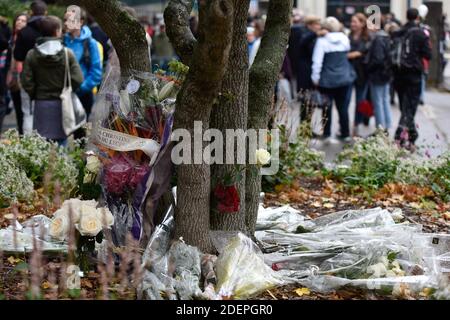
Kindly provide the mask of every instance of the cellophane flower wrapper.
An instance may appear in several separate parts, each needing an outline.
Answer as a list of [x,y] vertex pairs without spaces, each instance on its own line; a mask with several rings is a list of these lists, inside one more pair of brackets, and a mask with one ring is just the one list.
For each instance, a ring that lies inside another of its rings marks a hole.
[[[155,204],[169,187],[172,167],[170,156],[171,152],[170,138],[172,131],[176,92],[179,86],[173,78],[137,72],[127,77],[121,77],[119,68],[113,67],[109,71],[99,92],[91,119],[93,124],[90,142],[95,149],[103,164],[100,176],[103,197],[114,216],[116,222],[113,229],[113,239],[116,245],[124,245],[126,234],[130,232],[137,241],[143,237],[143,223],[145,215],[152,227],[154,212],[145,212],[145,203],[149,201]],[[163,101],[160,93],[164,87],[166,92]],[[151,210],[155,210],[157,205],[150,205]]]

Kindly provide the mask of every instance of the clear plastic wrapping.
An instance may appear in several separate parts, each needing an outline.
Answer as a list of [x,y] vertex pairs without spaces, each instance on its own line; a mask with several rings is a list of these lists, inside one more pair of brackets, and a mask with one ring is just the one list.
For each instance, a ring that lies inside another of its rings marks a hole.
[[[220,253],[216,265],[216,272],[218,280],[217,288],[217,292],[220,297],[224,299],[247,299],[263,291],[286,283],[281,276],[276,273],[265,264],[261,252],[254,242],[243,234],[239,233],[232,237],[225,244],[218,241],[220,247],[218,249]],[[228,239],[222,235],[214,238],[218,239]]]
[[[100,179],[104,198],[116,220],[113,230],[113,239],[116,245],[124,245],[126,233],[130,233],[138,240],[142,239],[144,219],[152,228],[154,212],[144,212],[146,208],[155,208],[157,202],[161,196],[169,187],[172,167],[170,160],[170,146],[169,142],[172,129],[175,98],[180,82],[176,73],[165,76],[139,72],[134,73],[126,77],[122,77],[117,67],[111,67],[100,90],[91,118],[93,125],[89,146],[95,150],[103,165],[100,174]],[[146,202],[155,204],[145,206]]]

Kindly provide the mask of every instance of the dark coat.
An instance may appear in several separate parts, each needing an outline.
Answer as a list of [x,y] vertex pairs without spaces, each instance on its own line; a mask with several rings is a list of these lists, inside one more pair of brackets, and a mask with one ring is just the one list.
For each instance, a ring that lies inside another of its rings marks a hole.
[[412,34],[411,39],[411,48],[412,54],[409,55],[409,60],[407,64],[413,66],[410,68],[404,68],[401,70],[395,70],[395,76],[408,76],[422,77],[424,69],[423,59],[431,60],[432,56],[432,51],[429,39],[423,30],[418,27],[420,26],[413,22],[408,22],[403,28],[398,31],[393,33],[393,38],[401,37],[405,36],[410,29],[415,28],[415,30],[411,30]]
[[298,88],[299,90],[303,89],[304,90],[310,89],[314,86],[311,79],[312,69],[312,58],[316,41],[317,39],[317,34],[305,27],[302,36],[299,46],[299,52],[297,74]]
[[376,33],[369,50],[367,57],[367,72],[369,81],[373,83],[378,85],[382,85],[386,84],[390,82],[392,78],[392,67],[390,61],[391,43],[389,35],[385,31],[380,31]]
[[42,16],[34,16],[29,19],[26,27],[24,28],[18,33],[14,51],[14,56],[15,60],[21,62],[25,61],[28,52],[33,49],[35,45],[38,38],[41,37],[41,33],[39,27],[40,20],[44,17]]

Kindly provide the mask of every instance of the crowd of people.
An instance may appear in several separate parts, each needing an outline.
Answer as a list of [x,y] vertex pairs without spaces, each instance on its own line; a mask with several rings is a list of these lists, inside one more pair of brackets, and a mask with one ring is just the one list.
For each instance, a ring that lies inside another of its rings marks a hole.
[[[89,118],[99,87],[107,69],[115,54],[111,41],[92,16],[79,7],[73,6],[68,7],[63,19],[55,16],[49,16],[46,3],[38,0],[31,3],[29,12],[20,12],[14,18],[10,27],[6,17],[0,17],[0,134],[5,116],[14,110],[18,133],[26,134],[36,131],[42,136],[63,145],[67,143],[67,136],[63,130],[62,117],[61,94],[65,86],[70,83]],[[140,20],[147,33],[147,40],[149,47],[149,55],[152,60],[154,69],[163,68],[176,56],[166,33],[162,16],[156,14],[152,24]],[[73,133],[75,140],[85,137],[85,129],[79,129]],[[125,7],[128,13],[138,19],[136,12],[131,7]],[[74,21],[73,10],[78,10],[78,17]],[[70,79],[66,78],[69,73]]]
[[[423,101],[427,75],[432,57],[432,30],[424,22],[428,12],[426,6],[422,6],[418,9],[412,8],[407,11],[407,22],[402,25],[393,14],[382,15],[379,24],[371,23],[366,15],[358,12],[352,16],[350,22],[345,24],[339,17],[329,17],[323,20],[315,16],[303,16],[297,13],[293,15],[290,39],[286,58],[281,75],[291,83],[291,93],[297,93],[300,104],[300,117],[302,122],[311,123],[312,114],[315,108],[319,107],[323,109],[322,117],[323,133],[314,135],[328,143],[338,143],[333,137],[332,124],[333,106],[337,108],[340,129],[337,137],[344,142],[350,142],[353,138],[361,135],[361,126],[369,125],[371,116],[375,116],[376,128],[384,130],[388,134],[393,125],[392,109],[397,94],[399,102],[401,117],[394,137],[401,146],[414,151],[418,135],[415,117],[418,107]],[[353,122],[350,118],[349,109],[354,91],[356,109]],[[446,50],[442,44],[442,53]]]
[[[415,120],[416,111],[423,99],[427,74],[432,56],[432,30],[424,22],[427,14],[426,5],[417,9],[411,8],[407,13],[407,23],[403,25],[391,14],[383,15],[379,24],[369,23],[368,17],[361,13],[354,14],[349,22],[344,22],[340,16],[321,19],[315,16],[303,16],[297,12],[293,14],[289,44],[276,90],[276,99],[285,99],[290,105],[296,97],[300,103],[300,122],[311,124],[313,111],[317,107],[322,108],[323,133],[314,135],[328,143],[335,143],[332,127],[333,107],[337,109],[339,120],[338,139],[348,143],[356,136],[360,136],[361,126],[369,125],[371,116],[375,117],[376,127],[387,132],[394,126],[391,109],[397,94],[402,115],[394,138],[404,147],[413,150],[418,136]],[[88,116],[91,112],[97,91],[106,69],[114,54],[114,49],[108,37],[90,15],[80,9],[79,23],[75,23],[71,17],[69,7],[63,21],[54,16],[48,16],[45,2],[39,0],[32,2],[29,13],[18,13],[10,29],[6,19],[0,18],[0,132],[5,115],[14,108],[19,133],[24,134],[35,130],[44,137],[64,145],[67,139],[61,124],[61,93],[66,84],[66,75],[70,74],[70,81]],[[155,15],[152,22],[141,18],[141,22],[147,33],[149,53],[154,69],[164,68],[176,55],[168,37],[162,15]],[[264,31],[264,18],[249,16],[247,32],[249,68],[254,63]],[[353,122],[348,111],[354,91],[356,109]],[[198,19],[193,15],[189,22],[194,36],[197,32]],[[82,138],[85,134],[82,128],[74,133],[75,138]],[[136,12],[130,8],[126,8],[129,13],[137,18]]]

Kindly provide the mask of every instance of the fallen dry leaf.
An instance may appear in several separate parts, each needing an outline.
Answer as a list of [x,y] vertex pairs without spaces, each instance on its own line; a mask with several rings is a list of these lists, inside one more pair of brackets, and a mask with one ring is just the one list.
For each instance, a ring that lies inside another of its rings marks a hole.
[[307,288],[299,288],[293,291],[300,297],[305,296],[309,296],[311,293],[309,289]]
[[13,257],[15,256],[11,256],[9,257],[8,257],[7,261],[12,265],[18,264],[18,263],[22,262],[22,260],[18,258]]

